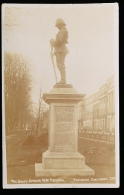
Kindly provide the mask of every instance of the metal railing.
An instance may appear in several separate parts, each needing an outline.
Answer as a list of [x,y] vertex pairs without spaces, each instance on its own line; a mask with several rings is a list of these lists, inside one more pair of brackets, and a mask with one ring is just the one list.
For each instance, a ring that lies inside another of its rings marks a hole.
[[89,132],[81,131],[83,132],[79,132],[79,137],[86,138],[84,139],[89,139],[98,141],[111,143],[115,143],[115,134],[114,133],[110,133],[96,132]]

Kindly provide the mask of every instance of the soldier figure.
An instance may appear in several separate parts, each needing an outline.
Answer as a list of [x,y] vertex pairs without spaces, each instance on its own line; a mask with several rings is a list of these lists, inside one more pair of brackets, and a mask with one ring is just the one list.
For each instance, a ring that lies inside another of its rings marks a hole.
[[65,26],[66,26],[65,22],[61,19],[57,19],[55,25],[59,30],[60,30],[56,36],[56,39],[55,40],[53,39],[50,40],[50,43],[53,49],[54,46],[54,53],[56,56],[56,58],[57,66],[60,72],[61,78],[61,80],[57,83],[60,84],[66,84],[66,68],[64,62],[65,64],[65,58],[68,52],[69,52],[65,44],[66,44],[69,42],[67,41],[68,37],[68,32]]

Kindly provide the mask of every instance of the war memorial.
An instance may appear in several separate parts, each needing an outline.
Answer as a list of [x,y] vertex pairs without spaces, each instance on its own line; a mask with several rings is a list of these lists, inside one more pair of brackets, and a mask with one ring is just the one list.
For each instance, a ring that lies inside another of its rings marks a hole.
[[[60,30],[55,39],[50,40],[51,49],[51,53],[54,48],[54,54],[56,57],[57,67],[60,72],[61,80],[54,85],[52,90],[48,93],[44,93],[43,96],[44,101],[49,105],[49,123],[48,136],[49,136],[48,140],[49,144],[48,150],[43,153],[41,163],[35,163],[35,177],[44,176],[76,176],[74,175],[86,176],[95,175],[95,171],[89,167],[85,163],[85,157],[78,152],[78,103],[84,98],[85,94],[80,94],[73,88],[72,84],[66,84],[66,75],[65,58],[69,51],[66,46],[68,42],[68,33],[65,22],[61,19],[57,19],[55,26]],[[55,76],[56,79],[56,74],[53,59],[52,59]],[[50,56],[52,57],[52,52]]]

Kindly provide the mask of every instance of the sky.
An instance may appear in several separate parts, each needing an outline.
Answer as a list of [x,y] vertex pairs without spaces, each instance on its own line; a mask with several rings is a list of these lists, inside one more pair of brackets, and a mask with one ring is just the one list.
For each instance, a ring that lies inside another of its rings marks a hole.
[[[55,84],[55,78],[52,64],[50,56],[50,45],[49,41],[51,38],[55,39],[58,30],[55,26],[56,19],[61,18],[65,21],[69,35],[67,47],[69,51],[65,61],[67,79],[67,83],[72,85],[78,92],[89,95],[96,92],[102,84],[103,85],[109,77],[116,74],[118,63],[117,49],[118,43],[118,21],[117,23],[118,10],[117,3],[113,4],[102,4],[66,5],[53,5],[55,4],[47,5],[42,5],[10,4],[4,4],[3,9],[2,27],[3,31],[3,50],[17,52],[25,55],[30,61],[30,69],[33,80],[32,98],[33,102],[37,104],[39,100],[40,86],[42,89],[42,93],[50,92]],[[58,78],[60,78],[58,69],[56,69]]]

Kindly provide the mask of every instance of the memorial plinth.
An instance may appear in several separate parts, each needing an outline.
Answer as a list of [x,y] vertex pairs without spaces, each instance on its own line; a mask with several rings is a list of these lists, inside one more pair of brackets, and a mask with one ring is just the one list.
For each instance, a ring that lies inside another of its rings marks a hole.
[[82,100],[85,95],[83,94],[78,94],[78,93],[71,85],[63,84],[65,85],[60,84],[62,85],[55,85],[51,91],[50,93],[45,93],[43,96],[44,101],[49,104],[49,133],[48,131],[49,139],[49,147],[47,151],[43,153],[42,158],[42,163],[36,163],[35,166],[35,176],[71,176],[80,175],[84,176],[89,175],[95,175],[95,173],[92,169],[85,165],[85,157],[78,152],[78,103]]

